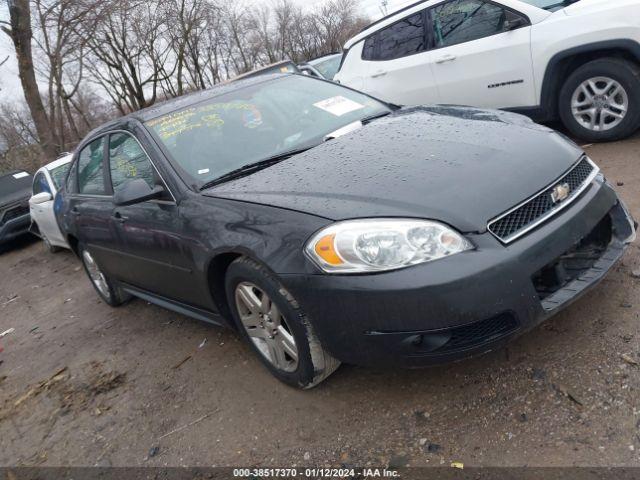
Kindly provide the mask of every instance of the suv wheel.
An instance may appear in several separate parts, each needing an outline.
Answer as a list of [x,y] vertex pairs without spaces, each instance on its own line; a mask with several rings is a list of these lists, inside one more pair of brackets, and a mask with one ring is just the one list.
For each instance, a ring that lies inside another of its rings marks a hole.
[[560,93],[559,104],[560,115],[564,124],[573,135],[587,141],[612,141],[626,138],[638,129],[640,120],[640,69],[630,62],[615,58],[606,58],[590,62],[580,67],[569,76]]
[[312,388],[324,380],[339,367],[340,362],[334,358],[323,348],[315,334],[309,320],[293,297],[268,270],[252,260],[244,257],[233,262],[229,267],[226,277],[226,295],[238,330],[272,374],[284,383],[304,389]]
[[79,255],[85,270],[95,290],[104,302],[113,307],[120,306],[132,297],[123,291],[105,274],[101,270],[90,251],[84,245],[80,244],[78,249]]

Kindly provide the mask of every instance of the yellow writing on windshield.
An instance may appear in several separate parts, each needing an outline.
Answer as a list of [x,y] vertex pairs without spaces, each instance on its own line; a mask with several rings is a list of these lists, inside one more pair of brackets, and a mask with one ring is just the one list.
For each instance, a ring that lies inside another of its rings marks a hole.
[[166,140],[192,130],[203,127],[210,128],[221,128],[225,123],[219,112],[225,112],[234,110],[251,111],[251,112],[258,111],[254,104],[239,102],[230,102],[228,103],[216,103],[193,107],[177,112],[175,112],[147,122],[147,125],[153,128],[163,140]]

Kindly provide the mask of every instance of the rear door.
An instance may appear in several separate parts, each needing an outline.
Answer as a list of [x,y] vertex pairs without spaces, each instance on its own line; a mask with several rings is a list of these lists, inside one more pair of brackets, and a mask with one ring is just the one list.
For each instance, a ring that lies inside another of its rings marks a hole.
[[434,54],[430,50],[430,40],[427,34],[427,21],[426,10],[408,15],[401,20],[381,29],[364,41],[362,59],[370,64],[365,78],[364,91],[383,100],[400,105],[434,104],[438,102],[439,96],[432,65]]
[[[429,9],[428,16],[434,47],[434,73],[442,103],[466,105],[481,107],[502,108],[532,106],[536,104],[530,43],[531,27],[528,18],[497,3],[483,0],[448,0]],[[518,20],[522,23],[519,28],[511,30]]]

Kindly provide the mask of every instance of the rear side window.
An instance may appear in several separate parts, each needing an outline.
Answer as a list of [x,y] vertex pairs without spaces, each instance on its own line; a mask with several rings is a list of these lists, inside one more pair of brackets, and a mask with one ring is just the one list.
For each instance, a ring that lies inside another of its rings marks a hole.
[[78,192],[81,194],[106,195],[104,175],[104,136],[102,138],[95,140],[86,146],[79,154],[77,175],[78,177]]
[[379,31],[365,41],[363,52],[363,59],[368,60],[380,61],[391,60],[408,56],[422,52],[426,49],[425,20],[425,16],[424,12],[418,12],[394,24]]
[[155,184],[154,169],[148,157],[137,141],[131,135],[124,133],[119,133],[110,135],[109,146],[109,161],[111,178],[114,192],[120,191],[128,181],[136,179],[143,179],[152,189]]
[[40,193],[46,192],[52,194],[47,180],[45,176],[41,171],[34,177],[33,190],[33,194],[36,195]]
[[453,0],[432,8],[433,25],[436,47],[445,47],[467,42],[505,32],[506,28],[507,10],[495,4],[480,0]]

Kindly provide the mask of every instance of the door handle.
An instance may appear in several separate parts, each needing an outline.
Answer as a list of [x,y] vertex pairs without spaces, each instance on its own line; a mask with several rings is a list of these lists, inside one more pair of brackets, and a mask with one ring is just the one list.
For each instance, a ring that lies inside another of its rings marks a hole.
[[379,78],[384,76],[387,75],[388,72],[383,70],[380,70],[375,73],[371,75],[371,78]]
[[441,57],[437,60],[436,61],[437,64],[442,64],[444,63],[453,61],[457,59],[458,58],[454,55],[448,54]]
[[75,215],[73,216],[78,216],[80,215],[80,211],[76,208],[75,207],[71,210],[71,214]]
[[117,222],[121,223],[125,223],[129,218],[120,214],[120,212],[115,212],[113,216],[113,219]]

